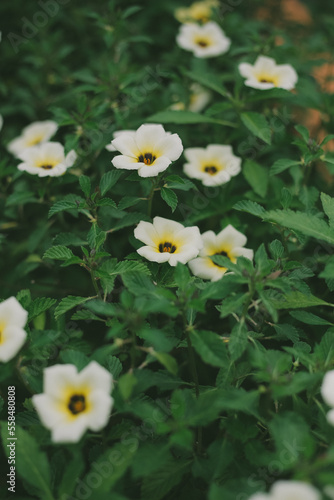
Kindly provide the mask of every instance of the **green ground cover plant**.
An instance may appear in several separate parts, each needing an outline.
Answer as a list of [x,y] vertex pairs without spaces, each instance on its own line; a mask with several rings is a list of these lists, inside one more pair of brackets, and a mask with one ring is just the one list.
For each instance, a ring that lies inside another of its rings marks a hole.
[[176,0],[169,2],[42,0],[36,3],[19,1],[0,6],[1,27],[0,236],[1,267],[0,322],[0,491],[3,498],[55,500],[176,500],[329,500],[334,498],[334,159],[332,63],[334,8],[327,1],[283,2],[234,0],[191,2]]

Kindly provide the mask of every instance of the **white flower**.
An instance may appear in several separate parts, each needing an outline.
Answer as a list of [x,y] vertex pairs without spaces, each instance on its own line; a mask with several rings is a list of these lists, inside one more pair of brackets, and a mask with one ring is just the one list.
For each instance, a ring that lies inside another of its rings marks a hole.
[[263,90],[277,87],[289,90],[293,89],[298,79],[298,75],[292,66],[288,64],[282,65],[277,65],[274,59],[260,55],[253,66],[248,63],[241,63],[239,66],[239,71],[242,76],[246,78],[245,85],[254,88]]
[[112,375],[96,362],[92,361],[79,373],[74,365],[68,364],[51,366],[44,370],[44,393],[33,396],[32,401],[44,426],[51,431],[53,442],[78,442],[86,430],[99,431],[107,424],[113,404],[113,399],[110,395],[112,387]]
[[[136,131],[134,130],[119,130],[121,131],[116,131],[113,133],[113,137],[114,139],[121,136],[123,134],[128,134],[134,137]],[[105,147],[107,150],[113,152],[118,150],[110,143]]]
[[299,481],[289,480],[280,480],[273,484],[269,493],[268,494],[262,493],[258,493],[252,496],[247,500],[321,500],[320,492],[310,484]]
[[113,165],[119,169],[137,170],[140,177],[152,177],[167,169],[171,162],[177,160],[180,156],[183,150],[181,139],[177,134],[171,134],[165,131],[162,125],[152,124],[145,124],[140,126],[134,134],[125,133],[118,136],[112,141],[112,145],[123,154],[114,157],[112,161]]
[[185,227],[181,224],[177,222],[160,217],[153,218],[153,224],[143,221],[140,222],[134,232],[135,237],[147,245],[137,250],[140,255],[151,261],[160,263],[167,262],[172,266],[176,266],[178,262],[185,264],[190,260],[195,258],[198,254],[203,245],[198,227]]
[[177,39],[177,43],[181,48],[193,52],[196,57],[203,58],[218,56],[227,52],[231,44],[231,40],[225,36],[224,32],[216,22],[209,22],[203,25],[192,23],[185,24],[181,26]]
[[227,145],[210,145],[205,148],[187,148],[184,152],[185,156],[188,161],[184,166],[184,171],[189,177],[201,180],[205,186],[212,186],[224,184],[230,180],[232,176],[236,176],[241,170],[241,159],[233,154],[232,146]]
[[77,155],[72,149],[65,157],[64,148],[59,142],[47,142],[36,146],[26,149],[17,156],[24,162],[18,165],[19,170],[38,175],[39,177],[54,176],[59,176],[64,174],[68,168],[72,166],[76,159]]
[[199,257],[189,262],[189,266],[193,274],[203,279],[209,279],[212,281],[216,281],[222,278],[228,269],[215,264],[210,258],[210,256],[217,255],[221,255],[229,258],[234,264],[239,256],[243,256],[251,260],[253,257],[253,250],[245,248],[243,248],[247,241],[247,237],[235,229],[232,225],[228,225],[217,235],[212,231],[208,231],[202,234],[203,248],[199,253]]
[[21,136],[13,140],[8,144],[7,148],[13,155],[18,157],[20,153],[26,149],[39,144],[46,142],[57,132],[58,126],[56,122],[49,120],[45,121],[35,122],[23,129]]
[[309,484],[300,481],[288,480],[280,480],[273,484],[270,491],[270,499],[273,500],[322,500],[319,491]]
[[24,329],[24,327],[27,321],[28,315],[27,311],[22,307],[15,297],[11,297],[0,304],[0,362],[7,362],[15,356],[25,342],[27,334]]
[[190,92],[189,103],[187,107],[183,102],[176,102],[169,107],[169,109],[176,110],[184,110],[186,109],[193,112],[201,112],[207,105],[210,101],[212,96],[210,92],[205,89],[200,85],[196,83],[193,83],[190,88],[191,94]]
[[334,370],[329,371],[325,374],[321,388],[321,393],[324,400],[332,409],[327,414],[327,418],[329,423],[333,425],[334,425]]

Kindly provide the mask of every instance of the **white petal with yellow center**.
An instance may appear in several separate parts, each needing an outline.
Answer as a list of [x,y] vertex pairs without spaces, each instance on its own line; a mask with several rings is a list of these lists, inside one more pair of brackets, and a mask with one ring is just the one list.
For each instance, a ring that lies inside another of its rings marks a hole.
[[152,177],[167,169],[171,162],[179,158],[182,153],[183,149],[181,140],[177,134],[172,134],[165,131],[162,125],[156,124],[144,124],[133,134],[126,133],[118,135],[112,142],[112,146],[121,153],[112,160],[114,166],[120,169],[137,170],[140,177]]
[[232,225],[229,225],[216,235],[213,231],[208,231],[202,234],[203,247],[199,254],[199,257],[189,262],[189,266],[193,274],[203,279],[209,279],[212,281],[216,281],[222,278],[228,269],[215,264],[210,257],[214,255],[221,255],[229,258],[232,262],[236,262],[238,256],[243,256],[251,260],[253,257],[253,250],[245,248],[244,247],[248,239],[240,232],[235,229]]
[[264,90],[276,87],[291,90],[295,87],[298,79],[298,75],[292,66],[287,64],[281,65],[277,65],[274,59],[264,56],[259,56],[254,65],[247,63],[241,63],[239,66],[239,71],[242,77],[246,78],[245,85],[254,88]]
[[13,155],[17,156],[21,153],[27,148],[40,144],[47,142],[56,132],[58,128],[58,124],[56,122],[49,120],[44,121],[35,122],[28,126],[23,129],[21,136],[13,140],[8,144],[7,148]]
[[57,365],[47,368],[44,372],[44,393],[33,396],[33,403],[44,426],[51,430],[53,442],[77,442],[88,428],[94,431],[100,430],[107,424],[113,403],[113,398],[109,395],[112,388],[112,375],[97,363],[93,361],[79,373],[74,365]]
[[200,235],[199,230],[196,226],[186,228],[181,224],[177,222],[159,217],[155,217],[152,224],[142,221],[138,225],[134,232],[135,237],[147,245],[137,250],[138,253],[149,260],[160,263],[167,262],[172,266],[176,266],[178,262],[185,263],[197,256],[203,244]]
[[73,150],[68,153],[65,158],[64,148],[60,143],[54,142],[46,142],[46,143],[26,149],[17,156],[24,162],[18,165],[18,169],[40,177],[53,176],[59,176],[64,174],[68,168],[72,166],[77,156]]
[[232,147],[228,145],[210,145],[205,148],[187,148],[184,152],[185,156],[188,161],[184,166],[184,171],[189,177],[197,179],[207,186],[216,186],[224,184],[229,181],[232,177],[237,175],[241,170],[241,159],[235,156],[233,153]]
[[27,335],[24,329],[28,316],[27,312],[20,304],[14,296],[0,303],[0,362],[7,362],[13,358],[18,352],[26,340]]
[[176,40],[179,46],[184,49],[192,52],[197,57],[201,58],[214,57],[226,53],[229,49],[231,41],[217,23],[213,22],[208,22],[207,24],[201,25],[193,23],[188,23],[181,26]]

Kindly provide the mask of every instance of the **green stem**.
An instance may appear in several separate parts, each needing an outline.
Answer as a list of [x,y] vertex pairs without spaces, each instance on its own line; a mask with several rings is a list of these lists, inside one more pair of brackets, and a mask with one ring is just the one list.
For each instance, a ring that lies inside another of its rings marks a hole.
[[95,278],[94,271],[92,270],[90,270],[90,274],[93,286],[96,293],[101,300],[102,298],[102,296],[98,286]]
[[152,187],[148,197],[148,216],[151,217],[152,208],[152,204],[155,190],[156,183],[153,181],[152,182]]

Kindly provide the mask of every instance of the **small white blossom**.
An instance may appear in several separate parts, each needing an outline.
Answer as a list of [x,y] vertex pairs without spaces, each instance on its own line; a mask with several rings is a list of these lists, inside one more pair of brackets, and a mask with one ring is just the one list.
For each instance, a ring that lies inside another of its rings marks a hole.
[[160,217],[153,218],[153,224],[143,221],[140,222],[134,232],[136,238],[147,245],[142,247],[137,250],[140,255],[151,261],[160,263],[167,262],[172,266],[176,266],[178,262],[185,264],[190,260],[195,258],[198,254],[203,245],[198,227],[185,227],[181,224],[177,222]]
[[64,148],[60,143],[54,142],[47,142],[36,146],[26,149],[21,153],[18,156],[23,162],[18,165],[18,169],[40,177],[53,176],[53,177],[63,175],[70,166],[71,168],[77,157],[76,153],[72,149],[65,157]]
[[189,266],[193,274],[203,279],[209,279],[212,281],[216,281],[222,278],[228,269],[215,264],[209,256],[220,255],[228,257],[234,264],[239,256],[243,256],[251,260],[253,257],[253,250],[245,248],[244,247],[247,241],[247,237],[235,229],[232,225],[229,225],[216,235],[213,231],[208,231],[202,234],[203,247],[199,254],[200,256],[189,262]]
[[120,134],[111,142],[112,146],[122,154],[114,157],[112,161],[113,165],[118,169],[137,170],[140,177],[152,177],[157,175],[167,169],[171,162],[177,160],[182,153],[183,149],[182,143],[180,137],[176,134],[171,134],[165,131],[163,125],[153,124],[144,124],[139,127],[134,134],[128,132]]
[[216,22],[209,22],[203,25],[199,25],[194,23],[188,23],[181,26],[177,39],[177,44],[184,49],[193,52],[194,56],[200,58],[205,58],[218,56],[227,52],[229,49],[231,41],[225,34]]
[[198,22],[206,23],[211,18],[213,9],[219,6],[219,2],[216,0],[208,0],[202,1],[195,2],[188,7],[181,7],[175,10],[175,15],[176,19],[182,23],[191,22],[193,21]]
[[169,109],[174,110],[187,110],[193,112],[200,112],[207,106],[210,101],[212,96],[210,92],[197,83],[193,83],[190,88],[190,93],[189,102],[187,106],[183,101],[176,102],[169,107]]
[[294,88],[298,79],[298,75],[292,66],[288,64],[281,65],[277,65],[274,59],[264,56],[259,56],[254,65],[247,63],[241,63],[239,66],[239,71],[242,77],[246,78],[245,85],[254,88],[264,90],[276,87],[290,90]]
[[17,157],[26,149],[39,144],[47,142],[56,132],[58,127],[56,122],[49,120],[45,121],[35,122],[24,128],[21,135],[13,140],[8,144],[7,148],[13,155]]
[[113,399],[110,395],[112,387],[112,375],[96,362],[92,361],[79,373],[74,365],[68,364],[51,366],[44,370],[44,393],[33,396],[32,401],[43,424],[51,433],[53,442],[78,442],[86,430],[99,431],[108,423],[109,417],[113,404]]
[[249,500],[321,500],[321,496],[319,491],[311,485],[307,483],[299,481],[289,480],[280,480],[273,484],[269,493],[268,494],[262,493],[258,493],[249,497]]
[[25,342],[27,335],[24,329],[28,316],[27,312],[20,304],[15,297],[11,297],[0,304],[0,362],[7,362],[15,356]]
[[188,176],[199,180],[206,186],[213,186],[225,184],[230,180],[232,176],[236,176],[241,170],[241,159],[233,154],[232,146],[227,145],[210,145],[205,148],[187,148],[184,152],[185,156],[188,161],[184,166],[184,171]]
[[333,425],[334,425],[334,370],[329,371],[325,374],[321,388],[321,393],[324,400],[332,409],[327,413],[327,418],[329,423]]

